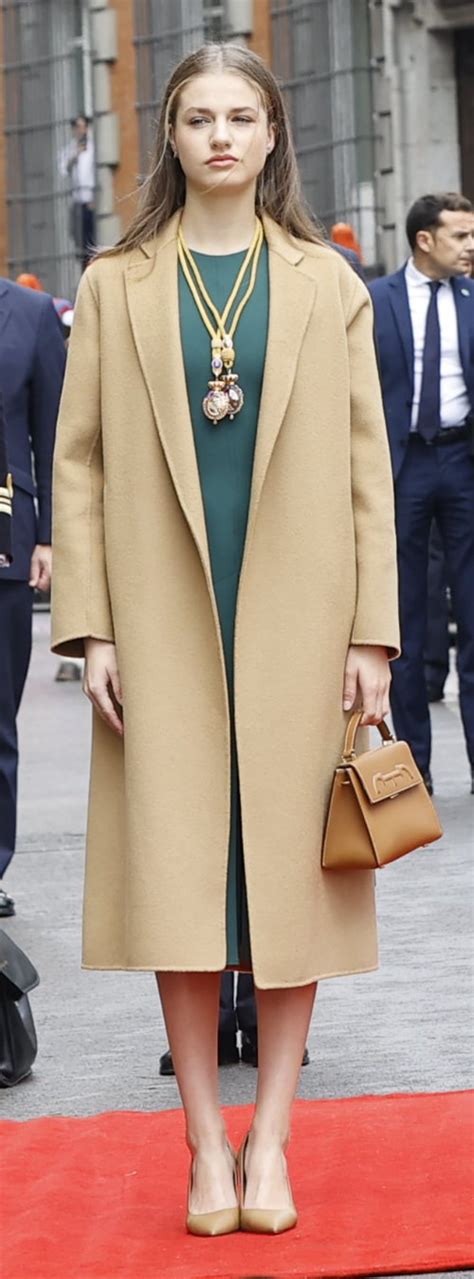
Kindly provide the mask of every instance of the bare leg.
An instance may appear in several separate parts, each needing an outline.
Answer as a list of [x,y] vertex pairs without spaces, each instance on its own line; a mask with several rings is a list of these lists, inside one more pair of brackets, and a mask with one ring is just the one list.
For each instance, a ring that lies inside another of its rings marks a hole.
[[256,1104],[246,1155],[247,1186],[245,1200],[245,1207],[265,1209],[285,1209],[289,1204],[285,1152],[290,1137],[290,1117],[316,992],[315,983],[306,986],[264,991],[256,989],[258,1016],[258,1046],[259,1068]]
[[193,1189],[190,1207],[193,1213],[206,1213],[236,1206],[236,1198],[233,1177],[233,1163],[228,1150],[226,1134],[219,1101],[217,1047],[220,973],[173,973],[161,972],[156,974],[176,1076],[185,1114],[187,1144],[194,1160]]

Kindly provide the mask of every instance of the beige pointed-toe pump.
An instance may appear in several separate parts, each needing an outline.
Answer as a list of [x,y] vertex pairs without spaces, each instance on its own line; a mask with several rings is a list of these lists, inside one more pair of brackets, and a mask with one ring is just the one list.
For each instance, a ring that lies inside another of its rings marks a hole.
[[240,1228],[242,1232],[269,1234],[279,1234],[294,1228],[298,1218],[288,1177],[287,1181],[289,1197],[291,1206],[285,1209],[253,1209],[244,1207],[246,1186],[245,1158],[248,1139],[248,1134],[239,1150],[238,1161],[240,1206]]
[[[240,1213],[239,1206],[206,1213],[192,1213],[189,1208],[193,1186],[194,1174],[194,1159],[191,1164],[188,1187],[188,1208],[186,1222],[187,1232],[197,1236],[220,1236],[239,1231],[240,1227]],[[237,1198],[238,1200],[236,1155],[229,1145],[234,1163],[234,1184]]]

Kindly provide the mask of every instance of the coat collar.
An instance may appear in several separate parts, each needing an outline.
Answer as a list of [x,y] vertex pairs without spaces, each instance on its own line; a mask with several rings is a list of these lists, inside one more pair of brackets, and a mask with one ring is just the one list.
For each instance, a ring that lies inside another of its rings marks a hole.
[[[270,250],[278,253],[294,266],[304,258],[304,251],[302,247],[290,239],[278,224],[265,213],[262,218],[265,234]],[[159,251],[169,243],[177,241],[177,235],[182,213],[180,208],[173,215],[157,235],[142,244],[136,253],[153,259]]]
[[[150,399],[160,440],[180,505],[195,540],[211,591],[212,578],[202,497],[189,409],[180,337],[176,238],[180,217],[178,211],[157,236],[131,255],[126,273],[126,292],[133,337]],[[291,395],[300,349],[314,303],[316,281],[302,269],[294,270],[304,258],[304,250],[291,241],[271,219],[264,217],[264,227],[269,249],[270,305],[268,341],[257,434],[247,537],[247,544],[251,536],[269,463]]]

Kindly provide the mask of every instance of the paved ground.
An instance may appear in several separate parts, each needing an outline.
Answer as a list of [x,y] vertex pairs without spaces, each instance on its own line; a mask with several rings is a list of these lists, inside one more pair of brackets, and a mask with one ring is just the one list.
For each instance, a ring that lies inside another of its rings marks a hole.
[[[159,1079],[156,1063],[167,1042],[152,976],[140,974],[103,974],[80,971],[80,919],[90,710],[78,684],[55,684],[56,659],[48,653],[48,616],[40,613],[35,618],[34,658],[21,716],[22,756],[18,852],[6,882],[17,902],[17,918],[7,922],[8,932],[26,949],[41,973],[41,985],[31,998],[41,1046],[33,1078],[0,1098],[3,1116],[20,1119],[49,1114],[81,1115],[108,1109],[162,1109],[179,1105],[175,1081]],[[434,708],[435,749],[433,763],[438,806],[445,831],[444,839],[431,850],[413,855],[378,876],[382,967],[375,974],[321,983],[310,1039],[311,1064],[302,1072],[299,1096],[311,1098],[376,1093],[462,1089],[472,1084],[474,1009],[472,990],[472,900],[474,845],[474,799],[468,794],[468,773],[457,706],[455,677],[451,675],[446,702]],[[224,1104],[248,1103],[254,1097],[255,1071],[240,1065],[221,1072]]]

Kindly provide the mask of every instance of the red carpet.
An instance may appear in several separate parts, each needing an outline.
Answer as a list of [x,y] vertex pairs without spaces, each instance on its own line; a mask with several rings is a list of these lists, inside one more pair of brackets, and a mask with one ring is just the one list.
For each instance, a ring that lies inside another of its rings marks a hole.
[[[191,1238],[183,1230],[188,1159],[182,1143],[182,1113],[176,1111],[157,1114],[109,1113],[83,1119],[52,1118],[26,1122],[5,1121],[0,1124],[2,1183],[0,1215],[0,1272],[2,1279],[244,1279],[315,1279],[320,1276],[348,1276],[461,1269],[474,1263],[473,1218],[472,1093],[372,1097],[296,1103],[290,1164],[300,1218],[297,1230],[276,1238],[235,1235],[219,1240]],[[245,1130],[252,1109],[245,1107],[227,1110],[231,1138],[237,1143]]]

